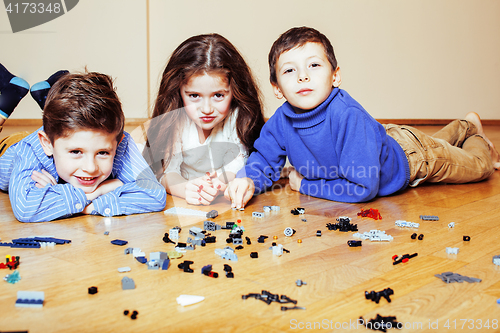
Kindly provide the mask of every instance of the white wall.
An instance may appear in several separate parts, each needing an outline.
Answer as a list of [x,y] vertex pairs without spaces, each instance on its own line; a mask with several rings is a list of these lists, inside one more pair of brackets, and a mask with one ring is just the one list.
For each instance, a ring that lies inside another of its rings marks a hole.
[[[335,49],[343,77],[343,87],[376,118],[414,118],[445,119],[458,118],[470,111],[476,111],[485,119],[500,119],[500,0],[426,0],[412,1],[390,0],[256,0],[252,1],[206,0],[177,1],[169,0],[150,0],[150,103],[154,100],[161,73],[169,56],[178,44],[192,35],[215,32],[224,35],[239,49],[253,70],[264,94],[267,118],[282,103],[274,98],[268,79],[267,54],[273,42],[281,33],[294,26],[312,26],[329,37]],[[32,84],[45,78],[58,69],[80,70],[86,65],[92,70],[101,71],[116,77],[118,92],[124,103],[127,118],[141,118],[147,115],[147,33],[146,0],[81,0],[74,9],[56,20],[23,32],[12,34],[6,14],[0,11],[0,62]],[[39,118],[40,114],[34,102],[25,98],[12,118]]]
[[[72,71],[83,71],[86,65],[89,71],[103,72],[114,77],[118,93],[122,101],[126,117],[138,118],[147,116],[147,86],[146,7],[144,1],[128,0],[82,0],[70,11],[56,19],[34,28],[13,34],[6,13],[0,4],[0,62],[14,74],[23,78],[32,85],[47,78],[59,69],[66,69]],[[41,110],[28,94],[21,102],[11,118],[41,118]]]

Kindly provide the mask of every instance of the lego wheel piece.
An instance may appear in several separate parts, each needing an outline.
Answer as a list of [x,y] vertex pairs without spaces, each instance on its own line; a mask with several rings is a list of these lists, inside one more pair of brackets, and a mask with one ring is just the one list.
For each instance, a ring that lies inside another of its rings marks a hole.
[[294,234],[295,234],[296,231],[293,229],[289,227],[287,227],[284,231],[284,235],[288,237],[290,237]]

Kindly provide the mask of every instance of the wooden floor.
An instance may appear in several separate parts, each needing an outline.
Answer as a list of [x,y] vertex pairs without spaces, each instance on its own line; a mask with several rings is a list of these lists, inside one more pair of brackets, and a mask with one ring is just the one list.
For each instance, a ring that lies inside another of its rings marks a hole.
[[[266,332],[326,331],[359,332],[365,328],[356,324],[359,317],[369,320],[377,315],[396,317],[403,327],[402,332],[499,332],[500,306],[496,302],[500,297],[500,267],[492,264],[492,256],[500,254],[500,170],[486,181],[464,185],[426,185],[392,196],[361,204],[344,204],[309,197],[292,192],[284,179],[273,192],[255,197],[244,211],[233,211],[223,198],[211,207],[189,207],[206,211],[217,209],[220,215],[213,221],[220,224],[239,219],[252,243],[237,251],[238,262],[223,260],[213,252],[226,246],[227,230],[216,231],[217,242],[185,253],[182,259],[173,259],[167,271],[150,270],[123,252],[126,247],[141,248],[148,258],[151,252],[173,250],[173,244],[165,244],[161,238],[174,226],[182,226],[181,241],[186,241],[190,226],[203,227],[204,218],[185,216],[169,216],[159,213],[110,218],[91,216],[80,216],[58,221],[32,224],[17,222],[12,213],[7,193],[0,193],[0,238],[3,243],[16,238],[43,235],[72,240],[71,244],[42,249],[13,249],[0,246],[0,256],[17,255],[21,257],[19,272],[22,278],[18,284],[2,283],[0,290],[0,331],[28,330],[32,333],[39,332]],[[345,242],[355,239],[350,232],[329,231],[326,226],[340,216],[350,216],[361,232],[379,228],[395,238],[390,242],[372,242],[365,240],[362,247],[350,248]],[[306,310],[281,311],[278,303],[267,304],[254,298],[243,300],[241,296],[264,290],[289,297]],[[17,291],[44,291],[45,301],[43,309],[14,307]],[[482,279],[480,283],[445,283],[433,275],[449,271]],[[365,291],[380,291],[386,288],[394,289],[390,304],[384,298],[377,304],[364,298]],[[180,294],[205,296],[205,301],[184,308],[175,302]],[[380,221],[356,217],[359,210],[367,208],[377,208],[383,217]],[[265,214],[264,219],[252,218],[252,211],[263,212],[263,205],[279,205],[282,211]],[[278,243],[291,252],[280,257],[274,256],[269,248],[276,234]],[[415,252],[419,255],[406,263],[392,265],[392,256]],[[487,135],[500,148],[500,127],[486,127]],[[420,223],[420,229],[409,229],[394,226],[397,219]],[[121,279],[125,276],[133,278],[136,290],[121,290]],[[194,273],[185,273],[176,266],[184,260],[191,260]],[[220,278],[211,278],[201,274],[201,267],[211,265]],[[187,207],[182,201],[169,197],[167,207]],[[306,214],[298,217],[289,213],[294,207],[305,207]],[[420,221],[419,215],[437,215],[440,219],[434,222]],[[234,273],[234,279],[225,278],[224,264],[230,264]],[[136,321],[122,314],[125,309],[139,311]],[[113,239],[128,240],[128,245],[121,247],[110,244]],[[293,237],[285,237],[283,231],[287,226],[297,230]],[[459,247],[458,255],[446,255],[446,247]],[[90,286],[98,286],[98,293],[90,296],[87,291]],[[411,240],[411,233],[424,234],[423,240]],[[131,266],[129,273],[118,273],[117,268]],[[263,244],[256,242],[260,235],[270,236]],[[295,283],[299,278],[308,284],[299,287]],[[419,127],[429,134],[437,128]],[[250,252],[258,252],[258,259],[250,258]],[[470,242],[463,241],[463,235],[471,236]],[[317,229],[322,231],[322,237],[315,236]],[[450,222],[455,222],[455,228],[447,227]],[[3,269],[3,276],[11,272]]]

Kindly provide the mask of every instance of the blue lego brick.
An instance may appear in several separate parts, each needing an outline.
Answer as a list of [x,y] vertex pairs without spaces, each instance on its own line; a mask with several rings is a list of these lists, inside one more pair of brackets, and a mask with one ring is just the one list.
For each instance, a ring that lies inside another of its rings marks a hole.
[[34,240],[38,242],[52,242],[56,244],[64,244],[71,243],[71,240],[61,239],[50,237],[35,237]]
[[123,246],[129,243],[128,242],[128,241],[116,239],[110,242],[115,245]]
[[38,243],[32,244],[21,244],[13,243],[11,246],[11,248],[39,248],[42,246]]

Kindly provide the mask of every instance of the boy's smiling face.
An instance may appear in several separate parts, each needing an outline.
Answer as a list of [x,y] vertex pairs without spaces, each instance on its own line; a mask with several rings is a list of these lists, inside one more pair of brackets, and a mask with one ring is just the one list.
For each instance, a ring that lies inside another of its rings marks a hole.
[[55,139],[52,145],[45,132],[39,131],[39,138],[43,149],[47,156],[53,156],[55,166],[59,177],[76,188],[80,188],[87,194],[92,193],[102,182],[108,178],[112,171],[114,159],[117,147],[116,133],[109,133],[104,131],[88,130],[79,130],[67,136]]
[[302,113],[313,109],[325,101],[332,91],[333,87],[338,87],[341,82],[340,71],[338,67],[334,69],[328,60],[324,48],[321,44],[308,42],[302,46],[296,47],[288,51],[282,53],[279,57],[276,64],[276,72],[278,85],[273,85],[274,92],[277,98],[285,98],[294,108],[296,112]]

